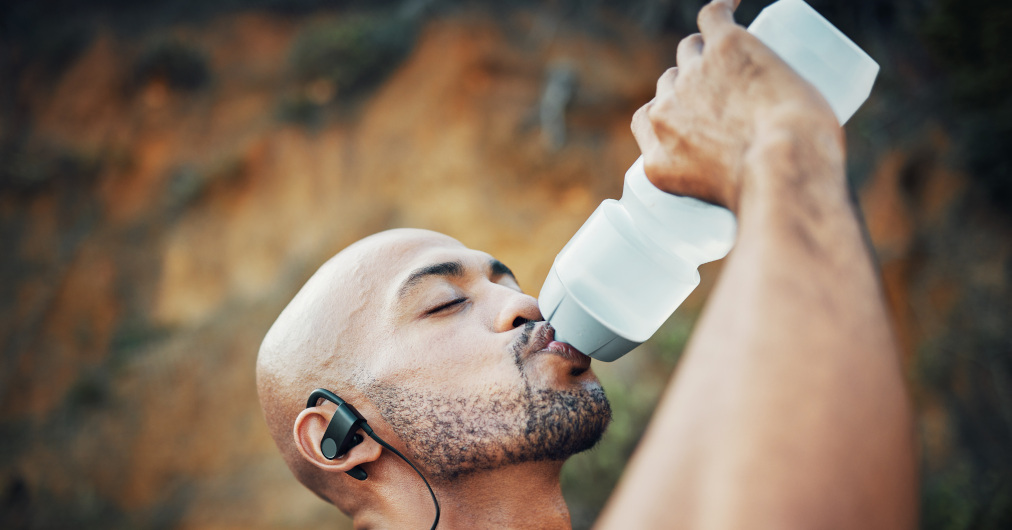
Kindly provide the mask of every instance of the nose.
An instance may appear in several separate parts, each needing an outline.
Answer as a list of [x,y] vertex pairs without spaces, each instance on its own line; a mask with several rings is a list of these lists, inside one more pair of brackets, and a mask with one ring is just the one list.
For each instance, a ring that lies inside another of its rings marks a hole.
[[537,303],[537,299],[529,295],[511,290],[507,290],[506,298],[494,321],[494,327],[496,332],[506,332],[521,326],[532,321],[539,321],[543,320]]

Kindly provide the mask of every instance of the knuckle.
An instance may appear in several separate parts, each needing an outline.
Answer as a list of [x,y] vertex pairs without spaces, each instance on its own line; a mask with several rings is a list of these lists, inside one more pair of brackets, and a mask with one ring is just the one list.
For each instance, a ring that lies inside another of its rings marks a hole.
[[716,11],[720,9],[716,3],[710,2],[701,8],[697,17],[697,22],[701,22],[708,18],[716,15]]
[[659,105],[656,103],[649,105],[649,108],[644,107],[645,109],[645,116],[652,122],[656,121],[658,117],[658,111]]
[[630,126],[634,133],[645,126],[648,126],[650,120],[649,119],[648,112],[653,105],[653,101],[651,101],[639,108],[633,115]]
[[671,114],[671,105],[666,100],[662,100],[651,106],[646,113],[650,123],[657,129],[666,131],[670,129],[669,124],[669,118]]
[[672,83],[673,83],[678,74],[678,67],[671,67],[666,70],[658,79],[657,84],[658,92],[659,92]]
[[701,45],[703,40],[701,33],[693,33],[680,41],[679,47],[691,48],[696,47]]
[[635,133],[642,127],[642,123],[644,119],[644,107],[642,107],[636,111],[633,116],[630,125],[631,130]]

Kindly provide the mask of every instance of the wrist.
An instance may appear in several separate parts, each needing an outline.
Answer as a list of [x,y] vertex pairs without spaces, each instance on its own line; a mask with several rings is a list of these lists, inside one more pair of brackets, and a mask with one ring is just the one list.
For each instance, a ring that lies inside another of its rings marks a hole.
[[831,122],[810,112],[806,115],[782,115],[762,122],[764,126],[756,131],[756,141],[746,150],[742,172],[739,205],[755,200],[790,200],[791,196],[804,190],[812,189],[845,191],[845,151],[842,131],[834,117]]

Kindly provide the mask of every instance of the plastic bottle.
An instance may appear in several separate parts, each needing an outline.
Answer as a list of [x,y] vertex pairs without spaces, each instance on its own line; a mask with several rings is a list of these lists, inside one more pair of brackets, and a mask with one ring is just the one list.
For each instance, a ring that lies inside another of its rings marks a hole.
[[[627,172],[621,200],[604,200],[558,255],[538,297],[541,312],[556,330],[556,338],[599,360],[613,361],[650,338],[699,283],[698,265],[724,257],[733,245],[737,224],[731,211],[695,199],[669,194],[654,187],[646,177],[641,156]],[[748,29],[825,96],[842,125],[868,97],[879,67],[872,59],[802,0],[781,0],[765,8]]]

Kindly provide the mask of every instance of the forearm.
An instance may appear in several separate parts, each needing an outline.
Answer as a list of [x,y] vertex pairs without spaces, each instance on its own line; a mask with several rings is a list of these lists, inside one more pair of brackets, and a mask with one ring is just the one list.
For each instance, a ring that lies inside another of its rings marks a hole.
[[696,329],[683,360],[604,522],[629,527],[662,522],[667,526],[715,528],[903,528],[913,525],[913,456],[910,414],[898,359],[876,275],[849,202],[843,177],[842,151],[834,155],[832,140],[797,142],[786,136],[750,156],[739,202],[740,236]]

